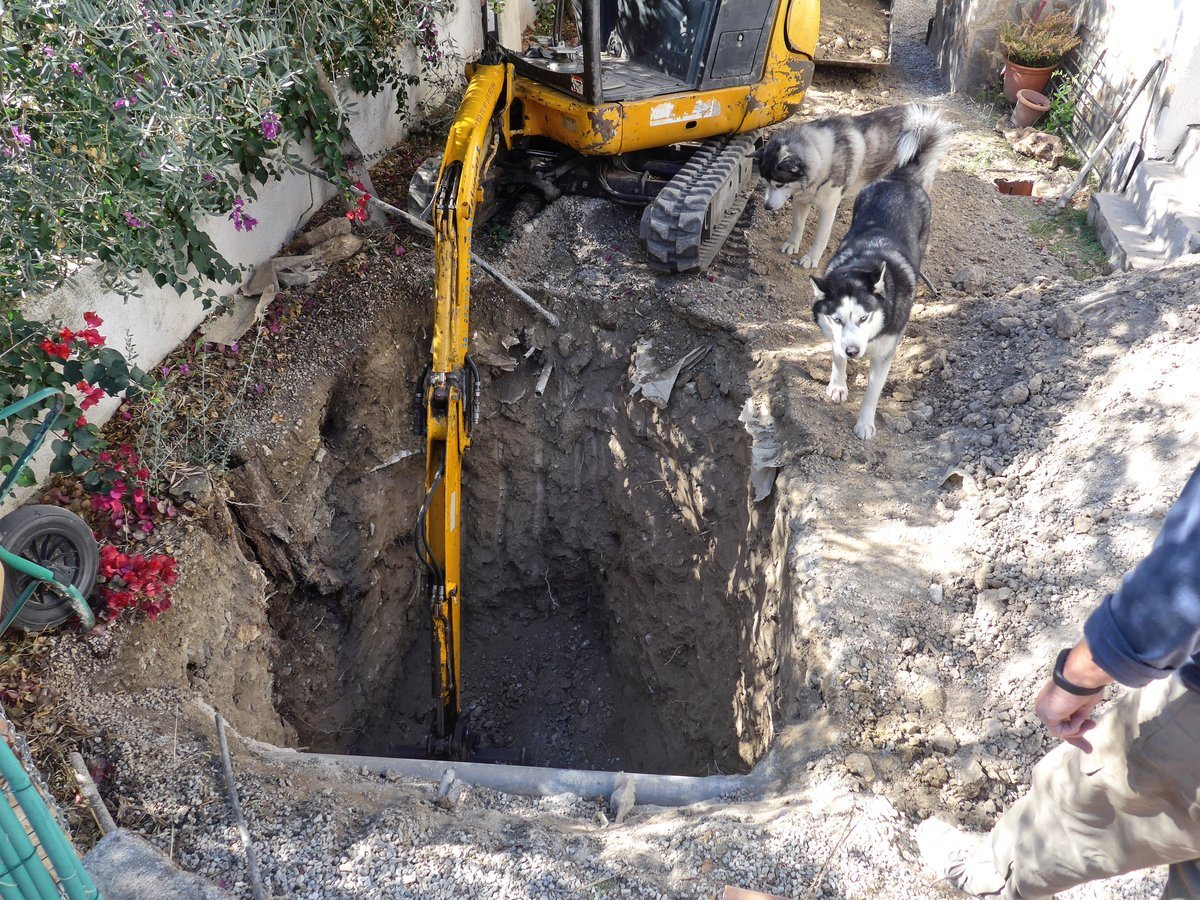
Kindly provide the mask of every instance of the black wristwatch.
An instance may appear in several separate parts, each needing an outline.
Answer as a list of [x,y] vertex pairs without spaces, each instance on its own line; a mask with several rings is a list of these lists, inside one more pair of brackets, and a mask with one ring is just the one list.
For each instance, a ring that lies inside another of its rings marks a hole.
[[1093,688],[1086,688],[1070,682],[1064,675],[1064,667],[1072,648],[1065,648],[1059,653],[1053,672],[1053,681],[1060,689],[1077,696],[1092,696],[1100,693],[1104,690],[1104,686]]

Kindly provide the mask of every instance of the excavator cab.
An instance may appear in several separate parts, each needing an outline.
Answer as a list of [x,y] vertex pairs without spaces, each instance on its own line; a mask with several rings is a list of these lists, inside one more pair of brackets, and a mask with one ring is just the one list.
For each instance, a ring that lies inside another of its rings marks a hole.
[[[592,195],[645,209],[640,233],[651,265],[666,272],[702,269],[712,261],[755,186],[751,158],[759,129],[785,120],[799,107],[812,76],[819,21],[818,0],[558,0],[552,34],[536,36],[522,49],[503,48],[491,27],[484,58],[506,67],[497,153],[484,178],[480,220],[490,215],[504,198],[532,188],[549,202],[564,193]],[[429,160],[410,187],[410,211],[428,216],[442,159]]]

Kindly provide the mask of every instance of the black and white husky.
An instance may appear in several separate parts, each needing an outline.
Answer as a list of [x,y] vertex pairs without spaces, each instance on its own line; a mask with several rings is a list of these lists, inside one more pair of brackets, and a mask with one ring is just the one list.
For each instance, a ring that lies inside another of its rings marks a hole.
[[844,195],[854,193],[898,167],[919,159],[918,178],[928,192],[938,165],[947,148],[951,128],[934,109],[917,103],[884,108],[864,115],[827,117],[776,131],[758,154],[761,174],[767,184],[764,207],[769,210],[780,209],[790,197],[793,203],[793,228],[781,251],[789,256],[799,253],[810,208],[816,204],[819,216],[813,244],[798,262],[803,268],[816,269],[827,246],[836,214]]
[[856,197],[851,227],[829,263],[824,277],[811,277],[814,294],[813,317],[832,344],[832,370],[827,393],[832,402],[841,403],[847,398],[846,360],[866,358],[870,361],[868,384],[854,433],[863,440],[874,437],[876,408],[894,358],[908,322],[930,230],[931,204],[925,182],[933,176],[926,159],[919,153],[884,179],[870,184]]

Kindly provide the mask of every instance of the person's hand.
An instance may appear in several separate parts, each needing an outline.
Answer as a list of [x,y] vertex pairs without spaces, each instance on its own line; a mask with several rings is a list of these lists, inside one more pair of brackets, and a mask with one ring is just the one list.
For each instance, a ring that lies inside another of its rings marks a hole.
[[1087,753],[1092,752],[1092,745],[1083,736],[1097,725],[1090,713],[1103,697],[1103,693],[1087,696],[1079,696],[1060,689],[1051,678],[1042,689],[1035,704],[1035,711],[1051,735],[1067,742]]
[[[1083,737],[1097,725],[1091,717],[1092,710],[1104,698],[1103,690],[1087,695],[1078,695],[1059,687],[1052,677],[1040,692],[1035,705],[1035,711],[1051,735],[1065,741],[1086,753],[1092,752],[1092,744]],[[1072,684],[1084,688],[1101,688],[1112,682],[1111,676],[1094,662],[1086,640],[1082,640],[1072,649],[1065,662],[1062,675]]]

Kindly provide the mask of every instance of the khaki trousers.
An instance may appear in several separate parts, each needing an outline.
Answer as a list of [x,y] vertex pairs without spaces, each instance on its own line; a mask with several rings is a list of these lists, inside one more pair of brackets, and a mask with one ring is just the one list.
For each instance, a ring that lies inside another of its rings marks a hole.
[[1031,790],[1003,816],[967,864],[964,888],[978,896],[1025,900],[1047,897],[1082,883],[1148,867],[1170,865],[1164,900],[1200,900],[1200,694],[1185,687],[1176,676],[1125,694],[1087,736],[1095,748],[1088,755],[1064,742],[1034,766]]

